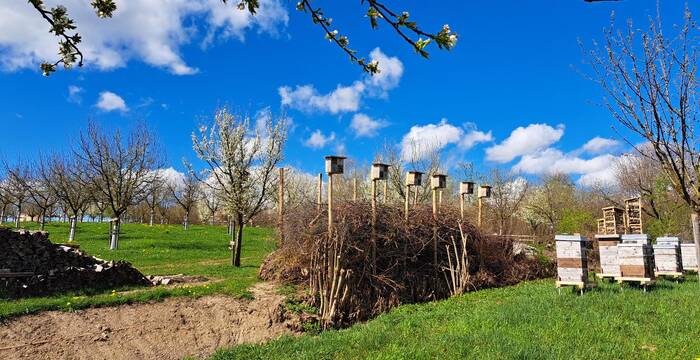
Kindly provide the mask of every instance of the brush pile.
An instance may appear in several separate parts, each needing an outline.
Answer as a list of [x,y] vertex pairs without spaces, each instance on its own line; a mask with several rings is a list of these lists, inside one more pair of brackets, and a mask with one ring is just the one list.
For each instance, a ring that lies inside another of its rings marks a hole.
[[40,296],[73,290],[111,289],[131,285],[138,285],[147,286],[152,284],[140,272],[124,261],[107,261],[89,256],[74,248],[54,244],[49,241],[47,232],[39,232],[15,231],[0,228],[0,278],[0,298],[18,298],[32,296]]
[[[408,222],[401,207],[379,205],[377,209],[376,231],[372,231],[372,213],[370,204],[363,202],[340,203],[334,210],[333,236],[329,237],[326,211],[308,211],[313,205],[286,214],[283,240],[278,250],[268,257],[261,268],[261,278],[268,280],[274,280],[308,286],[312,295],[310,302],[321,309],[321,322],[323,327],[337,327],[368,319],[402,303],[417,303],[446,298],[455,293],[516,284],[520,281],[553,276],[553,265],[523,254],[514,255],[512,240],[484,236],[470,223],[461,223],[458,210],[444,209],[434,220],[431,207],[420,206],[410,210]],[[461,272],[462,285],[454,281],[456,272]]]

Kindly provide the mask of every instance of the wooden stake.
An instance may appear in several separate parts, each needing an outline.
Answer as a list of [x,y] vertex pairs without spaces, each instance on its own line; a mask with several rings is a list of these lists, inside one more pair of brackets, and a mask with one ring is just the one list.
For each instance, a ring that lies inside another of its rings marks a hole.
[[481,227],[482,225],[482,199],[483,198],[479,197],[478,202],[478,226]]
[[410,189],[412,188],[408,185],[406,185],[405,196],[404,213],[405,211],[405,220],[408,221],[409,203]]
[[378,180],[372,179],[372,183],[371,212],[371,249],[371,256],[373,273],[376,273],[376,221],[377,217],[376,202],[377,193],[376,182]]
[[441,209],[442,205],[443,191],[441,188],[438,194],[439,201],[438,204],[438,209]]
[[322,202],[322,198],[323,178],[323,174],[319,173],[318,177],[317,192],[317,211],[320,212],[321,210]]
[[333,202],[332,204],[333,182],[333,176],[332,174],[328,174],[328,187],[327,191],[328,195],[328,230],[329,240],[333,241],[332,240],[333,220],[333,214],[332,210]]
[[464,220],[464,207],[465,203],[464,194],[460,194],[460,212],[461,220]]
[[278,225],[280,237],[280,243],[284,243],[284,215],[285,195],[285,191],[284,189],[285,185],[284,181],[285,169],[280,167],[279,172],[279,185],[278,202],[279,200],[278,207]]
[[433,218],[434,222],[433,227],[433,261],[434,269],[437,275],[438,270],[437,268],[438,264],[437,249],[438,248],[437,243],[437,189],[432,189]]
[[388,179],[385,179],[383,182],[383,200],[384,204],[386,204],[388,199]]
[[357,178],[353,178],[353,201],[356,202],[357,200]]

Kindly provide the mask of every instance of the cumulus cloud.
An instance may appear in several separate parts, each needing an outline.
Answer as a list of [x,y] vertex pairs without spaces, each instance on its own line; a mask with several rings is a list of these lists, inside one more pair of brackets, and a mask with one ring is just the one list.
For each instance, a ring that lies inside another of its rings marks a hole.
[[68,88],[68,96],[67,100],[72,103],[79,104],[83,101],[82,100],[81,94],[83,90],[80,86],[70,85]]
[[500,163],[507,163],[519,156],[531,154],[546,148],[550,145],[557,142],[564,135],[564,125],[560,124],[555,128],[545,124],[531,124],[526,127],[519,127],[512,131],[509,137],[499,144],[492,146],[486,150],[486,159]]
[[593,154],[600,153],[607,151],[612,150],[620,146],[620,142],[616,140],[612,139],[604,138],[596,136],[583,145],[582,150]]
[[[83,37],[81,48],[87,60],[86,64],[103,70],[124,67],[131,60],[139,60],[156,67],[164,68],[174,74],[183,75],[196,73],[198,69],[186,63],[180,52],[181,47],[197,37],[196,25],[202,24],[210,41],[218,34],[224,39],[232,37],[243,41],[246,31],[255,28],[260,32],[276,34],[279,28],[287,25],[288,15],[280,0],[261,0],[260,10],[256,16],[251,16],[247,12],[238,10],[235,5],[224,5],[220,0],[170,0],[165,4],[159,1],[145,0],[118,1],[118,8],[112,19],[99,19],[92,8],[83,0],[64,0],[60,3],[67,7],[70,15],[75,19],[79,32]],[[28,3],[19,1],[0,1],[0,49],[0,68],[11,71],[23,68],[36,68],[39,62],[56,59],[57,38],[48,32],[49,26]],[[56,5],[51,1],[48,6]]]
[[111,111],[119,111],[123,112],[128,111],[128,107],[122,97],[112,92],[108,91],[104,91],[99,94],[99,99],[95,106],[104,111],[110,112]]
[[375,120],[367,115],[360,113],[354,115],[351,121],[350,127],[354,132],[356,137],[373,137],[377,135],[377,131],[389,125],[385,121],[381,120]]
[[176,188],[183,185],[185,181],[185,174],[171,167],[166,168],[155,170],[159,176],[159,177],[163,179],[165,183],[171,186]]
[[429,155],[432,151],[439,151],[451,144],[456,144],[460,150],[465,151],[470,149],[477,144],[485,142],[492,141],[492,137],[491,132],[485,133],[475,128],[474,124],[466,124],[466,128],[453,125],[448,122],[447,119],[442,119],[439,123],[435,124],[419,125],[413,126],[409,131],[402,139],[401,144],[401,153],[403,159],[422,159]]
[[523,156],[520,160],[513,168],[514,171],[530,174],[549,174],[560,173],[576,175],[581,175],[578,182],[583,185],[589,185],[595,182],[603,182],[608,183],[614,178],[613,165],[618,158],[611,154],[605,154],[586,159],[570,154],[566,154],[557,149],[548,148],[541,151]]
[[380,48],[375,48],[370,54],[370,58],[379,62],[380,73],[373,76],[368,76],[361,80],[357,80],[350,85],[339,85],[331,92],[323,94],[318,91],[315,86],[310,84],[298,85],[293,88],[289,86],[283,86],[278,89],[282,105],[306,112],[320,112],[334,114],[357,111],[364,96],[373,97],[386,97],[389,90],[397,87],[403,74],[403,63],[396,57],[390,57],[384,54]]
[[332,132],[328,135],[324,135],[320,129],[315,130],[305,142],[305,146],[310,147],[315,149],[319,149],[324,147],[331,142],[335,140],[335,134],[336,133]]

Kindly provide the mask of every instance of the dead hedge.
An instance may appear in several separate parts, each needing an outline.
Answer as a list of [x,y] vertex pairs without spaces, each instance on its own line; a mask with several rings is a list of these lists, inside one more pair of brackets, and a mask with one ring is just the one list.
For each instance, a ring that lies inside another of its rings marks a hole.
[[[317,274],[332,273],[334,268],[345,273],[346,297],[335,314],[328,319],[332,326],[341,326],[368,319],[400,304],[424,302],[448,297],[452,294],[449,282],[450,257],[460,245],[460,218],[458,210],[443,208],[436,221],[429,206],[413,207],[406,222],[403,207],[378,205],[376,229],[376,259],[373,254],[371,205],[367,202],[346,202],[334,207],[334,237],[328,238],[327,210],[317,211],[314,204],[294,209],[286,213],[282,241],[277,251],[267,257],[260,270],[260,278],[308,286],[312,295],[310,301],[318,305],[324,295],[324,286],[319,287]],[[553,263],[519,254],[514,256],[512,241],[504,238],[484,236],[470,223],[464,222],[462,228],[465,238],[468,271],[465,291],[511,285],[526,280],[553,276]],[[438,267],[434,266],[434,234],[436,234]],[[319,258],[332,262],[325,271]]]

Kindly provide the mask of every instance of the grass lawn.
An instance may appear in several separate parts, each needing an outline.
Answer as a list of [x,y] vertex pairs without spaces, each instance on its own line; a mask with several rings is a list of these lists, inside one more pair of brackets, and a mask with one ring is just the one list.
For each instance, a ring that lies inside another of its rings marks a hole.
[[[39,297],[16,300],[0,300],[0,320],[21,314],[45,310],[71,310],[90,307],[157,300],[172,296],[199,296],[213,294],[225,294],[233,296],[248,296],[246,289],[257,281],[257,272],[263,258],[274,249],[273,230],[268,228],[245,228],[242,253],[242,268],[235,268],[230,265],[230,254],[225,227],[198,226],[193,224],[187,232],[179,225],[158,225],[151,227],[139,224],[123,224],[118,250],[110,251],[108,245],[108,223],[78,223],[75,242],[88,254],[104,259],[127,260],[145,274],[171,275],[175,274],[202,275],[216,281],[208,285],[171,288],[152,288],[120,289],[119,293],[86,291],[47,297]],[[60,243],[67,241],[69,229],[67,223],[53,223],[46,226],[51,241]],[[37,224],[23,224],[24,228],[39,229]]]
[[558,295],[552,280],[528,282],[513,287],[480,291],[434,303],[402,306],[367,323],[343,330],[325,332],[316,336],[287,337],[264,345],[245,345],[217,352],[212,359],[366,359],[461,359],[465,358],[486,359],[642,359],[647,358],[670,359],[696,359],[700,357],[700,288],[696,276],[681,284],[661,280],[651,292],[643,293],[640,289],[626,288],[621,292],[616,284],[601,284],[599,288],[581,297],[568,292]]

